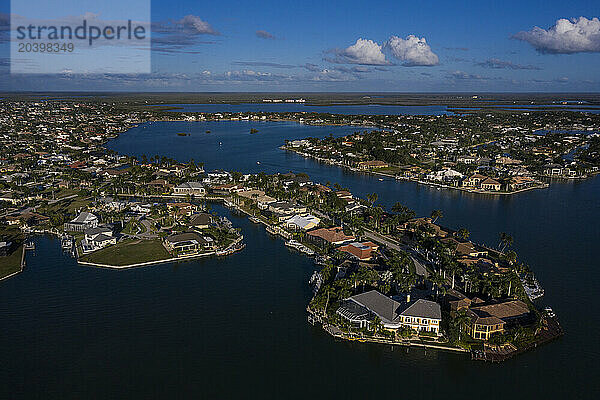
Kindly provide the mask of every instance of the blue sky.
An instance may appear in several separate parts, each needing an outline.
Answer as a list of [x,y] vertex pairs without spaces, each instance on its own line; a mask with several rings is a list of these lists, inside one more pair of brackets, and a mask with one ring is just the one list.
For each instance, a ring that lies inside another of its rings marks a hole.
[[[597,1],[498,1],[494,2],[438,1],[405,2],[395,1],[304,1],[291,4],[280,1],[239,2],[235,1],[201,2],[190,0],[154,0],[152,4],[153,41],[152,50],[152,73],[140,75],[81,75],[69,73],[45,76],[8,74],[8,43],[0,43],[0,90],[7,90],[260,91],[366,91],[429,92],[467,91],[598,92],[600,88],[600,27]],[[4,1],[0,11],[7,16],[10,12]]]

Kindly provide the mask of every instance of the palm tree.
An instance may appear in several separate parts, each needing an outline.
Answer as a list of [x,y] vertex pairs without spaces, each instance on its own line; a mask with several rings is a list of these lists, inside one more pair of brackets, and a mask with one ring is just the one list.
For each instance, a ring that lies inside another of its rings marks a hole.
[[396,202],[392,207],[392,211],[396,213],[397,213],[398,217],[399,217],[400,221],[405,222],[415,217],[416,214],[415,211],[404,205],[399,202]]
[[458,326],[459,334],[459,338],[458,336],[459,342],[462,338],[462,333],[465,326],[470,322],[470,318],[466,310],[462,309],[464,310],[459,310],[456,314],[453,319],[455,324]]
[[458,230],[456,234],[457,236],[458,237],[464,240],[466,240],[469,238],[470,234],[470,233],[466,228],[462,228]]
[[506,248],[511,246],[513,242],[513,238],[508,234],[504,232],[501,232],[500,235],[500,244],[498,245],[499,249],[501,244],[502,246],[502,250],[501,250],[503,253]]
[[367,196],[366,196],[369,203],[369,206],[372,207],[376,201],[377,201],[378,197],[377,193],[373,193],[371,194],[367,194]]
[[433,210],[431,213],[432,222],[435,223],[438,219],[443,217],[443,213],[441,209],[440,211],[439,209],[437,210]]

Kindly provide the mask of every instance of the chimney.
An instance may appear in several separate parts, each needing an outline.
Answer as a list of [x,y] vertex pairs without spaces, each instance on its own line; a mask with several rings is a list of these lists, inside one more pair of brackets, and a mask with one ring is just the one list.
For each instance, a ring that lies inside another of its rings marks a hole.
[[407,294],[406,299],[406,303],[410,303],[410,294],[411,293]]

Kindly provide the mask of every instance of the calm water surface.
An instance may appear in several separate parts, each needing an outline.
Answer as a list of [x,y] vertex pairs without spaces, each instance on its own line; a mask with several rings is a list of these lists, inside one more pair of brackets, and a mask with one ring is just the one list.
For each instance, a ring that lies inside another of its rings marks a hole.
[[[270,238],[263,229],[219,207],[214,208],[242,228],[248,245],[243,252],[224,259],[211,259],[122,271],[105,270],[79,266],[61,252],[59,242],[50,238],[38,238],[35,253],[28,257],[28,267],[22,274],[0,284],[0,313],[3,323],[0,363],[3,380],[0,398],[190,398],[355,398],[392,397],[465,399],[482,396],[492,399],[521,398],[595,398],[600,388],[597,378],[597,362],[600,352],[597,336],[600,324],[595,315],[600,272],[596,249],[600,233],[600,178],[552,185],[550,189],[527,192],[514,196],[486,197],[354,174],[277,150],[285,138],[337,134],[353,128],[308,127],[289,124],[231,123],[162,123],[134,129],[110,143],[110,147],[123,153],[152,155],[158,153],[186,160],[206,161],[207,167],[271,172],[304,171],[317,181],[339,182],[357,195],[376,192],[385,207],[399,200],[424,215],[437,208],[444,210],[443,224],[454,227],[468,227],[474,241],[497,245],[499,231],[513,234],[520,258],[531,265],[547,293],[543,303],[553,305],[567,333],[564,338],[499,365],[472,363],[466,355],[337,341],[307,323],[304,309],[311,296],[307,281],[314,268],[309,258],[286,250],[282,241]],[[176,137],[176,132],[191,132],[191,137]],[[248,133],[254,124],[260,132],[253,136]],[[204,137],[207,128],[214,133]]]

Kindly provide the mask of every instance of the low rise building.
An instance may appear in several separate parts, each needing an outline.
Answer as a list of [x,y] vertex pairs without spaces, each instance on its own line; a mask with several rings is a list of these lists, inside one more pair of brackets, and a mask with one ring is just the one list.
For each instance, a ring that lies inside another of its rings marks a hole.
[[89,212],[81,212],[76,218],[64,224],[64,230],[70,232],[83,232],[87,229],[93,228],[97,227],[99,222],[97,216]]

